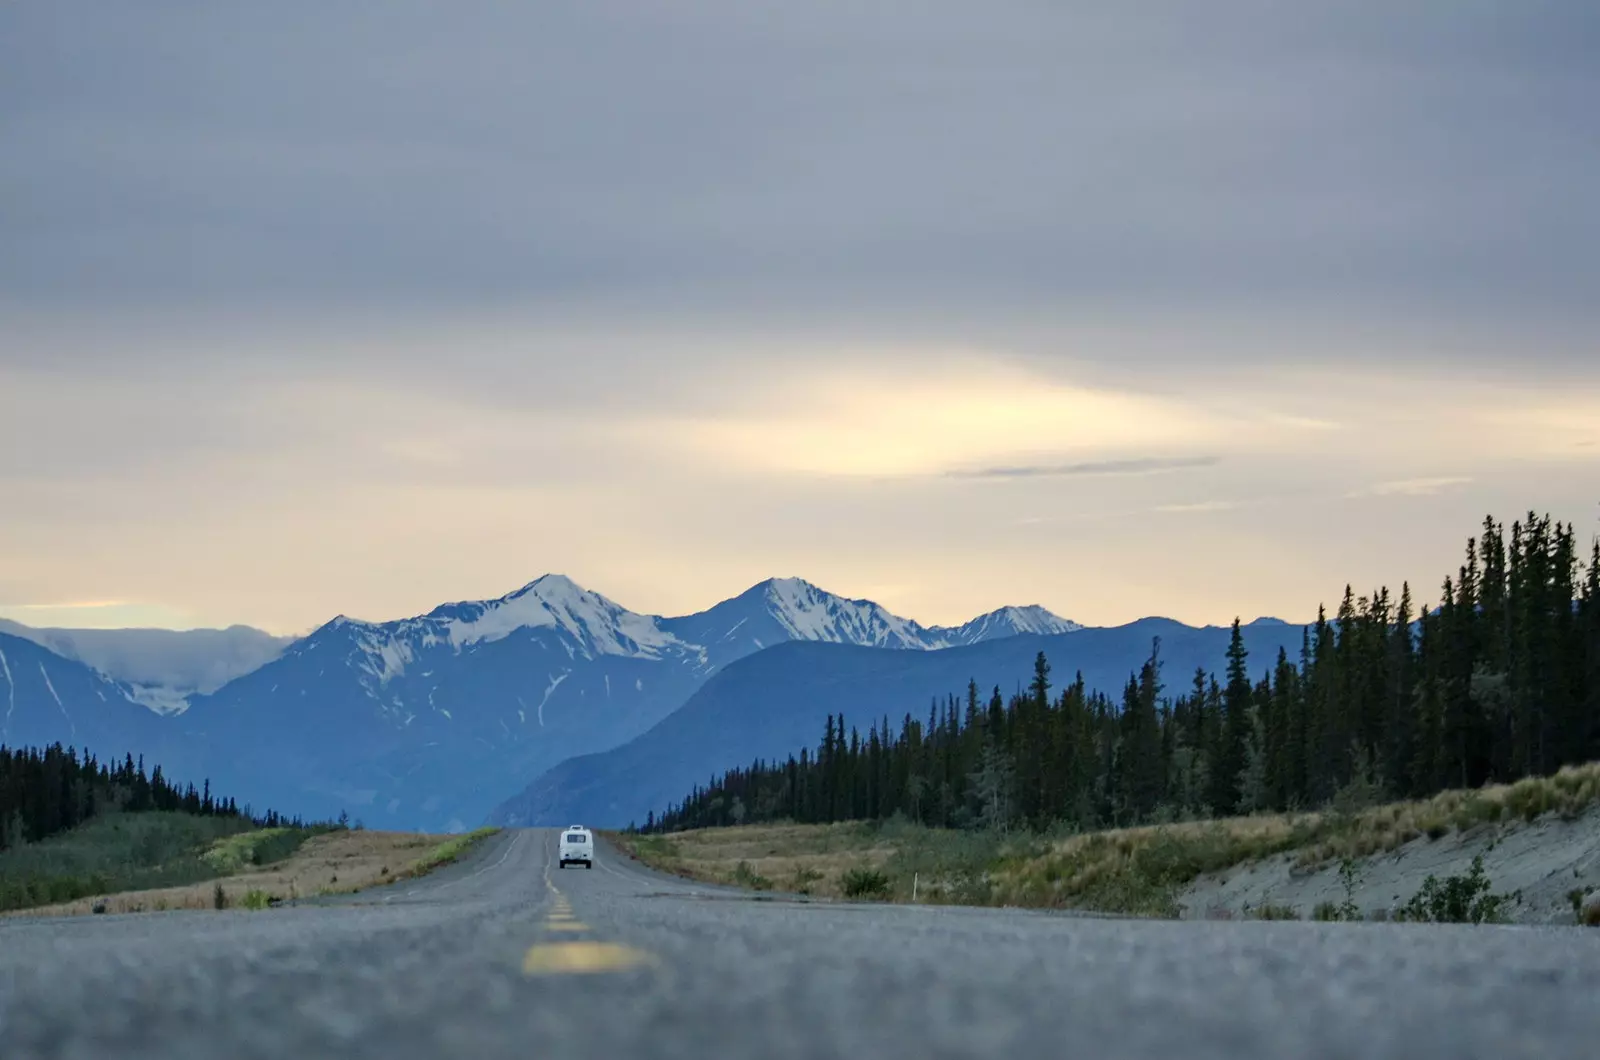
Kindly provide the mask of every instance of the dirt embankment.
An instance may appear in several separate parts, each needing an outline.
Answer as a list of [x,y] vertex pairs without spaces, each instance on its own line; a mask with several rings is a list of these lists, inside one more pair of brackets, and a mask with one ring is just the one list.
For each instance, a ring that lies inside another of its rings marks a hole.
[[1600,892],[1600,804],[1569,820],[1553,814],[1531,822],[1487,823],[1434,837],[1423,835],[1385,853],[1352,859],[1354,873],[1341,876],[1342,860],[1305,868],[1301,852],[1290,852],[1198,877],[1178,897],[1183,917],[1251,916],[1267,908],[1309,919],[1322,903],[1342,904],[1348,898],[1366,919],[1390,917],[1422,888],[1430,875],[1439,880],[1468,875],[1477,856],[1495,894],[1516,895],[1505,907],[1506,918],[1513,923],[1573,924],[1576,908]]

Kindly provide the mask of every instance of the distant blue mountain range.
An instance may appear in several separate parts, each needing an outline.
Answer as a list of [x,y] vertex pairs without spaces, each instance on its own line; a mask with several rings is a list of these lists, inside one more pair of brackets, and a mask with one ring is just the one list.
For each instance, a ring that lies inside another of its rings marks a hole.
[[[1030,681],[1036,653],[1045,652],[1056,686],[1070,684],[1080,670],[1088,687],[1115,696],[1151,652],[1153,640],[1159,636],[1163,680],[1171,693],[1187,688],[1197,667],[1220,671],[1232,633],[1221,627],[1192,628],[1167,619],[1151,618],[1114,628],[1090,628],[1057,635],[1019,635],[933,652],[898,652],[830,643],[788,642],[733,663],[712,678],[681,707],[640,736],[612,750],[573,758],[542,776],[490,814],[491,824],[560,826],[577,821],[593,826],[620,827],[643,820],[730,767],[747,765],[758,758],[779,761],[819,742],[827,714],[840,714],[863,731],[885,716],[896,730],[906,712],[925,719],[932,699],[963,691],[975,679],[986,697],[997,684],[1007,696]],[[1267,618],[1242,629],[1253,674],[1274,664],[1281,648],[1298,659],[1303,628]]]
[[148,756],[152,763],[169,763],[179,768],[199,766],[198,757],[172,724],[133,699],[133,690],[82,663],[59,655],[30,639],[0,632],[0,745],[13,747],[44,746],[57,742],[81,749],[87,747],[103,759],[131,754]]
[[[624,745],[670,715],[724,667],[745,657],[795,640],[871,648],[885,656],[936,654],[1019,635],[1071,633],[1080,627],[1037,606],[1003,608],[958,627],[926,627],[894,615],[875,603],[838,597],[798,579],[771,579],[702,613],[675,618],[636,614],[558,575],[548,575],[501,599],[444,605],[423,616],[378,624],[339,617],[292,644],[259,644],[267,661],[211,692],[156,703],[134,682],[114,679],[90,663],[48,651],[37,634],[0,640],[13,672],[0,675],[0,742],[86,744],[103,755],[132,751],[156,755],[171,776],[208,777],[244,802],[314,818],[346,811],[371,827],[454,831],[475,825],[509,795],[567,759]],[[123,655],[97,655],[137,671]],[[51,676],[62,701],[57,704],[41,672]]]

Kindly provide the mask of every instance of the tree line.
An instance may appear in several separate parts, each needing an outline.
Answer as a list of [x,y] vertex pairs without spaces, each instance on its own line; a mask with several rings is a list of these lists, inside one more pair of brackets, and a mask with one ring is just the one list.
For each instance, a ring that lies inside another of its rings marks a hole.
[[818,749],[730,770],[645,822],[644,831],[665,831],[784,819],[807,823],[903,816],[936,827],[1046,827],[1064,821],[1088,828],[1322,806],[1346,792],[1372,798],[1408,798],[1553,772],[1565,764],[1600,759],[1600,540],[1581,564],[1573,527],[1530,513],[1510,529],[1488,517],[1456,574],[1443,580],[1437,605],[1416,610],[1409,584],[1396,596],[1385,588],[1357,597],[1349,586],[1333,617],[1321,607],[1295,659],[1285,651],[1253,668],[1236,619],[1221,676],[1199,668],[1171,695],[1162,670],[1159,639],[1115,700],[1077,679],[1053,692],[1050,664],[1040,652],[1029,689],[1006,699],[998,687],[985,699],[975,684],[932,705],[927,718],[874,719],[865,733],[830,714]]
[[158,764],[147,776],[142,755],[137,761],[129,754],[119,763],[101,762],[86,750],[81,753],[58,744],[42,749],[10,749],[0,745],[0,852],[14,845],[35,842],[68,830],[106,812],[176,811],[199,816],[218,816],[249,820],[261,827],[305,826],[298,818],[289,821],[272,810],[258,817],[247,807],[241,810],[233,798],[220,799],[212,793],[208,779],[199,790],[191,783],[180,787],[166,778]]

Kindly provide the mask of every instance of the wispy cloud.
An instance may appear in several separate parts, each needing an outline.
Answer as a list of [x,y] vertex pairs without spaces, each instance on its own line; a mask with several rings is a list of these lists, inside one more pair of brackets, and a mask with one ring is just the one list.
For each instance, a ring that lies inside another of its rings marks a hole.
[[1002,466],[944,472],[946,477],[969,479],[987,479],[1065,477],[1099,475],[1138,475],[1214,466],[1220,461],[1216,456],[1141,458],[1042,465]]
[[105,600],[103,601],[85,601],[42,603],[27,603],[10,605],[11,609],[28,611],[39,610],[62,610],[101,609],[127,606],[128,601],[116,600]]
[[1241,506],[1239,502],[1222,500],[1209,500],[1200,502],[1162,505],[1156,506],[1153,510],[1160,513],[1201,513],[1233,510]]
[[1437,494],[1452,487],[1470,483],[1474,480],[1470,477],[1450,476],[1439,476],[1390,481],[1377,484],[1365,490],[1355,491],[1347,496],[1353,497],[1376,496],[1429,496]]

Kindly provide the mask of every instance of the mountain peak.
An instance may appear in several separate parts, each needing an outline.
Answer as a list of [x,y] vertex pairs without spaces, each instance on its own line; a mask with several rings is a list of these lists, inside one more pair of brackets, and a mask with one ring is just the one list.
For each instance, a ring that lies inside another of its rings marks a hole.
[[962,626],[937,630],[953,644],[968,644],[1021,634],[1055,634],[1075,632],[1083,628],[1080,624],[1056,615],[1039,604],[1018,606],[1006,606],[977,617]]
[[573,596],[583,596],[589,591],[565,575],[551,572],[541,575],[518,589],[499,599],[503,601],[513,600],[529,594],[535,594],[542,597]]

